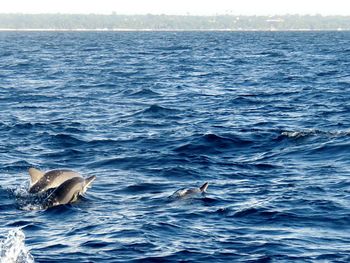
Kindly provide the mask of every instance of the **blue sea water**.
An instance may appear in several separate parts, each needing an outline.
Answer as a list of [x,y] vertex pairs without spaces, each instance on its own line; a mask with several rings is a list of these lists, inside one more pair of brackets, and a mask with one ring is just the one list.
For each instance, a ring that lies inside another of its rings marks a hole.
[[[0,32],[0,240],[5,240],[9,232],[21,230],[25,235],[25,245],[36,262],[350,262],[350,32]],[[33,209],[26,190],[29,184],[28,167],[44,170],[70,168],[86,176],[96,175],[93,185],[77,203],[46,209]],[[167,198],[179,188],[200,186],[207,181],[209,185],[206,195],[174,200]]]

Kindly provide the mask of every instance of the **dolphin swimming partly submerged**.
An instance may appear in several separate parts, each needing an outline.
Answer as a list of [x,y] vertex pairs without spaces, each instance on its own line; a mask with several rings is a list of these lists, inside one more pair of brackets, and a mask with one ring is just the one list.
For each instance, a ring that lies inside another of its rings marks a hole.
[[68,180],[64,182],[53,191],[47,198],[44,203],[46,207],[51,207],[55,206],[62,205],[74,202],[78,199],[79,195],[83,195],[86,191],[87,189],[95,179],[97,177],[93,176],[92,176],[85,179],[81,177],[75,177]]
[[197,194],[204,194],[206,191],[208,187],[208,181],[201,186],[202,187],[196,188],[185,188],[177,190],[175,193],[170,196],[170,198],[183,198],[193,196]]
[[66,181],[75,177],[82,178],[82,177],[79,173],[69,170],[52,170],[45,173],[44,173],[39,170],[34,168],[29,168],[29,172],[31,179],[31,184],[29,188],[29,193],[40,193],[52,188],[55,188],[59,186]]

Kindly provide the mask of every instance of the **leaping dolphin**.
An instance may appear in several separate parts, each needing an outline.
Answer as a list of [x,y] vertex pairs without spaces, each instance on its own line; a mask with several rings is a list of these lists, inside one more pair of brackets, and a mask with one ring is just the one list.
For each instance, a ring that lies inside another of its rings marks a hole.
[[205,193],[208,187],[208,181],[201,186],[202,187],[196,188],[185,188],[177,190],[177,191],[169,197],[173,198],[182,198],[192,196],[197,194],[201,194]]
[[51,207],[55,206],[62,205],[74,202],[78,199],[79,195],[83,195],[86,191],[88,187],[90,187],[91,183],[95,180],[96,176],[92,176],[85,179],[81,177],[75,177],[68,180],[63,183],[59,186],[49,195],[45,201],[45,206],[47,207]]
[[45,191],[51,188],[55,188],[60,186],[61,184],[70,179],[75,178],[82,178],[82,177],[79,173],[69,170],[52,170],[45,173],[44,173],[39,170],[34,168],[29,168],[29,172],[31,179],[31,184],[29,189],[29,193],[40,193]]

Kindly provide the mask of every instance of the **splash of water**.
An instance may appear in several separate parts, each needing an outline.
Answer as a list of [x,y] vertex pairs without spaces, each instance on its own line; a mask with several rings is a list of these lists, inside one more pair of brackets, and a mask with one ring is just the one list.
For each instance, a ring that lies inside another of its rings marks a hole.
[[26,247],[24,242],[25,238],[25,236],[22,230],[18,229],[13,229],[15,230],[10,230],[6,238],[1,241],[0,244],[0,263],[34,263],[34,259],[27,248]]
[[51,192],[49,191],[46,192],[42,194],[35,194],[35,195],[28,193],[28,184],[29,183],[25,182],[13,189],[10,189],[10,191],[15,198],[16,199],[16,203],[19,209],[27,211],[38,210],[42,210],[46,209],[46,207],[43,202]]

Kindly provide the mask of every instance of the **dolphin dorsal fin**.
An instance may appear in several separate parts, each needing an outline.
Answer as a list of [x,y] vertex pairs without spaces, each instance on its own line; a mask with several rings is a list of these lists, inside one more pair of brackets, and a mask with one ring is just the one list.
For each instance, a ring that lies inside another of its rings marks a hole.
[[201,192],[206,192],[206,191],[208,187],[208,182],[205,183],[199,188]]
[[31,185],[35,184],[38,180],[43,177],[44,173],[39,170],[35,168],[30,168],[29,171],[28,171],[31,178]]

